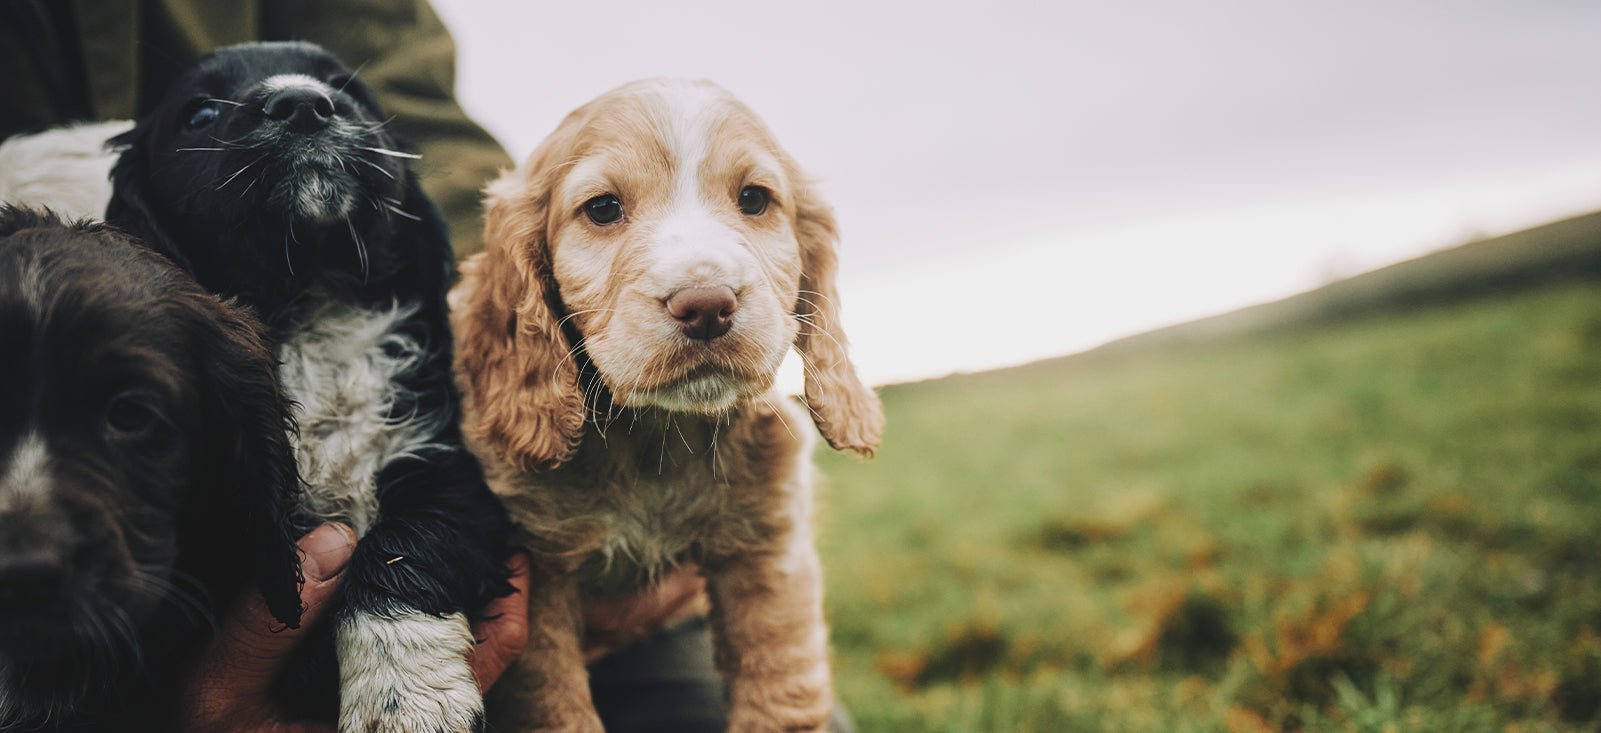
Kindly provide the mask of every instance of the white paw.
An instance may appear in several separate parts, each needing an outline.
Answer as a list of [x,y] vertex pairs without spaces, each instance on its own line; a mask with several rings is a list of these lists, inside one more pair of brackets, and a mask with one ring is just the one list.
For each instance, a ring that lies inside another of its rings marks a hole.
[[466,618],[459,613],[444,617],[418,612],[409,612],[391,617],[359,613],[341,622],[336,634],[341,683],[339,725],[340,733],[466,733],[480,729],[483,718],[483,702],[468,661],[474,642]]

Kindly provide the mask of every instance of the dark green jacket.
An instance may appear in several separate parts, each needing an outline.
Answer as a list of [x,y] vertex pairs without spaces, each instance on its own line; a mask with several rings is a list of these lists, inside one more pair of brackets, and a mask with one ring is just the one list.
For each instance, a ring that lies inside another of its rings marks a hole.
[[0,121],[0,138],[72,121],[132,118],[152,107],[171,80],[198,57],[217,47],[255,40],[307,40],[323,45],[354,67],[378,95],[387,113],[396,117],[390,126],[424,156],[415,166],[425,189],[448,217],[458,259],[481,248],[480,189],[501,169],[513,163],[494,139],[468,117],[454,98],[454,44],[444,26],[425,0],[0,0]]

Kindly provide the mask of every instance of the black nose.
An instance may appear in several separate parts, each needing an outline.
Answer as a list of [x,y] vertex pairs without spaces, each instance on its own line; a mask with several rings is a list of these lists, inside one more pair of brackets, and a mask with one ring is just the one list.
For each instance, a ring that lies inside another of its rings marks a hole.
[[27,549],[8,552],[0,556],[0,613],[11,611],[30,611],[49,604],[60,594],[67,577],[67,563],[60,552],[41,549]]
[[730,330],[733,316],[738,307],[734,292],[726,286],[684,288],[673,294],[665,303],[668,312],[679,324],[682,333],[692,339],[709,340],[722,336]]
[[328,95],[318,89],[301,86],[284,88],[270,96],[265,105],[265,113],[268,118],[287,122],[292,128],[301,132],[313,132],[325,126],[335,113],[334,104]]

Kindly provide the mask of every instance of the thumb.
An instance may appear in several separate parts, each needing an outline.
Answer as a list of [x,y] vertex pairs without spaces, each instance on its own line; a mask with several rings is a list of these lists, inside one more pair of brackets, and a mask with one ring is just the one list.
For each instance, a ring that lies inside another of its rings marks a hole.
[[217,634],[190,679],[189,720],[203,730],[205,721],[228,721],[253,713],[268,714],[271,685],[289,656],[330,605],[355,546],[354,533],[343,524],[327,522],[302,538],[297,544],[302,560],[304,581],[299,593],[304,609],[299,629],[287,629],[272,616],[260,594],[250,593],[232,608],[217,630]]

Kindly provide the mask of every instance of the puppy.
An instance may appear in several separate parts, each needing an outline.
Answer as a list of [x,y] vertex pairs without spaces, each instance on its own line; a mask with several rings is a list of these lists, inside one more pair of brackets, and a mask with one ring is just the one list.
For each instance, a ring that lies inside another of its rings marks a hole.
[[832,213],[758,118],[728,93],[706,82],[644,81],[611,91],[570,114],[525,164],[489,185],[485,252],[468,261],[453,296],[458,375],[466,394],[465,433],[535,556],[528,646],[491,703],[490,720],[508,730],[599,731],[580,651],[580,599],[635,591],[678,563],[697,562],[708,577],[717,662],[727,681],[730,730],[818,730],[832,707],[818,560],[811,540],[811,433],[802,430],[807,411],[772,391],[776,369],[793,344],[806,362],[806,403],[820,431],[836,449],[872,454],[884,422],[878,397],[861,383],[848,359],[835,288],[836,228]]
[[362,538],[347,569],[333,634],[338,658],[338,725],[345,731],[460,731],[474,729],[482,717],[482,700],[467,661],[474,641],[464,612],[510,591],[501,564],[509,548],[509,526],[475,459],[462,446],[445,297],[454,263],[444,222],[407,167],[408,155],[388,132],[373,93],[343,62],[306,42],[230,46],[205,57],[178,79],[149,114],[115,143],[126,147],[113,170],[113,198],[106,215],[188,269],[202,285],[253,306],[268,325],[299,431],[292,445],[306,489],[304,523],[335,519],[350,523]]
[[129,237],[99,224],[64,224],[53,215],[0,205],[0,377],[0,729],[171,730],[180,667],[210,631],[206,621],[253,576],[275,617],[291,627],[299,623],[299,567],[288,518],[299,496],[285,404],[259,324],[245,311],[203,291],[191,278]]

